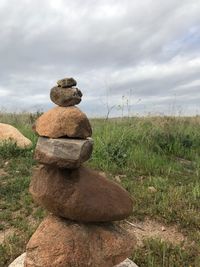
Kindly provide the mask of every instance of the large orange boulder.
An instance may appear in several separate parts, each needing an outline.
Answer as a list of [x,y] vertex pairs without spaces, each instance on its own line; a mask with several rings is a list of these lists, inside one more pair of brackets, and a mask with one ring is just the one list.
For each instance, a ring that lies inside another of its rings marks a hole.
[[34,126],[35,131],[41,136],[43,136],[53,138],[65,137],[80,138],[84,139],[91,136],[92,135],[92,131],[90,123],[86,115],[76,107],[72,106],[70,107],[56,107],[46,112],[41,116],[38,118]]
[[19,148],[27,148],[32,146],[32,142],[21,133],[21,132],[11,125],[2,123],[0,123],[0,143],[6,142],[10,141],[9,142],[15,143]]
[[73,267],[112,267],[121,262],[131,255],[136,243],[135,238],[120,227],[111,223],[107,224],[86,224],[76,223],[53,216],[48,216],[40,225],[27,244],[25,263],[24,267]]
[[72,170],[68,169],[60,169],[49,166],[40,166],[34,173],[30,186],[30,192],[36,202],[51,212],[58,216],[61,216],[72,220],[84,222],[103,222],[121,220],[127,217],[132,213],[133,205],[132,200],[128,192],[123,189],[122,187],[101,175],[97,172],[84,167]]

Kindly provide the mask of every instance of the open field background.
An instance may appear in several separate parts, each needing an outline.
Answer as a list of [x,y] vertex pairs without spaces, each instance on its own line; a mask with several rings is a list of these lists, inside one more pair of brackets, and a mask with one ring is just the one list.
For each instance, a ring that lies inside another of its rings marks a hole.
[[[200,116],[187,118],[179,117],[156,117],[113,119],[108,120],[98,119],[92,119],[93,135],[95,145],[92,159],[87,164],[92,167],[106,173],[110,179],[114,179],[130,192],[134,200],[134,206],[133,215],[121,224],[129,230],[135,232],[138,238],[137,250],[133,252],[132,259],[141,267],[200,267],[200,130]],[[34,145],[32,149],[21,150],[10,144],[5,144],[0,146],[0,267],[5,266],[25,250],[26,243],[45,215],[45,211],[33,203],[28,190],[32,169],[37,164],[33,159],[33,152],[38,137],[31,131],[31,126],[39,114],[2,114],[0,116],[0,122],[9,123],[16,127],[27,137],[32,140]]]

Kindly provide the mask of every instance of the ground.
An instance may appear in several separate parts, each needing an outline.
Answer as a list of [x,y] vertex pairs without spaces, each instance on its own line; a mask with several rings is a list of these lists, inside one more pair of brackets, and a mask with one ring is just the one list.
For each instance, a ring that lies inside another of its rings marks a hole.
[[[113,120],[91,120],[94,132],[93,136],[95,143],[92,159],[86,165],[105,173],[109,178],[114,180],[130,192],[134,201],[134,207],[132,216],[119,223],[129,231],[134,232],[137,238],[137,250],[133,251],[132,258],[140,267],[200,267],[200,259],[200,173],[200,119],[198,116],[190,118],[158,117],[111,119]],[[8,143],[1,145],[0,152],[0,266],[5,266],[25,250],[26,243],[45,215],[46,211],[34,204],[28,190],[32,172],[37,163],[33,159],[34,147],[37,141],[37,137],[32,131],[31,126],[37,115],[25,114],[18,115],[14,114],[0,114],[0,122],[9,123],[18,128],[24,135],[32,140],[34,145],[32,149],[22,150]]]

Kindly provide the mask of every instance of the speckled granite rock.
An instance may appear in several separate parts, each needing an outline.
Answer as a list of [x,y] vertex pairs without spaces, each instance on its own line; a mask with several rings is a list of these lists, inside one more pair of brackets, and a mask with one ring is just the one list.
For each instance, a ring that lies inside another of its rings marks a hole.
[[58,106],[46,112],[37,119],[33,128],[38,134],[38,135],[53,138],[65,137],[76,138],[86,139],[86,138],[91,136],[92,135],[92,131],[90,123],[86,115],[80,110],[76,107],[75,106],[67,107],[62,107]]
[[111,223],[103,224],[90,224],[74,223],[73,221],[65,220],[55,216],[50,215],[43,220],[27,244],[26,250],[25,267],[102,267],[112,267],[115,265],[120,263],[130,255],[135,247],[136,242],[135,237],[119,226]]

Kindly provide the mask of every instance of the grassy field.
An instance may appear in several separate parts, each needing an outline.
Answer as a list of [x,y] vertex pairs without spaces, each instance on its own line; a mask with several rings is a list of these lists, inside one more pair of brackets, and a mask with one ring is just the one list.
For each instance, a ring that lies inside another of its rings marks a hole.
[[[106,172],[110,179],[114,179],[130,192],[134,200],[134,210],[129,222],[140,223],[147,219],[155,223],[155,229],[158,222],[165,227],[176,227],[177,231],[185,237],[184,241],[177,243],[175,234],[174,241],[161,240],[157,237],[144,238],[142,242],[133,253],[132,258],[140,267],[200,267],[200,134],[200,116],[188,118],[157,117],[113,119],[109,120],[91,120],[93,128],[93,136],[95,143],[93,155],[91,159],[87,164],[93,168]],[[31,125],[38,115],[18,114],[0,114],[0,122],[10,123],[15,126],[27,137],[33,141],[33,148],[26,150],[17,149],[14,145],[5,144],[0,147],[0,233],[6,236],[0,246],[0,266],[5,266],[25,250],[26,243],[45,215],[45,211],[33,203],[28,191],[32,168],[36,163],[33,159],[33,151],[38,137],[31,131]]]

